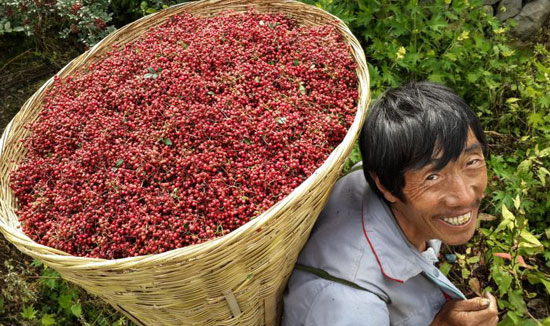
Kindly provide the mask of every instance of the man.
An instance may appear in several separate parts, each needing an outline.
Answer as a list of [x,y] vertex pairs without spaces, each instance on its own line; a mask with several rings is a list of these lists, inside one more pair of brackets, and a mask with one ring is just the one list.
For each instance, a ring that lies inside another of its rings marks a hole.
[[360,137],[360,147],[363,158],[362,171],[353,171],[338,181],[327,204],[319,218],[291,276],[284,299],[283,326],[356,326],[408,325],[413,326],[495,326],[498,321],[496,299],[489,294],[469,300],[434,266],[441,242],[451,245],[464,244],[471,238],[475,230],[479,206],[487,184],[486,157],[486,140],[477,117],[460,97],[447,87],[421,81],[387,91],[371,108]]

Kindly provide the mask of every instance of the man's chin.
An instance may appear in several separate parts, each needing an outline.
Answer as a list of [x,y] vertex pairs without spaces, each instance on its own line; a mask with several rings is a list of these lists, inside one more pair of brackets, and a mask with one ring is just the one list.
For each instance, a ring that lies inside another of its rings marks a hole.
[[440,240],[444,243],[448,245],[454,246],[466,244],[473,236],[475,232],[475,227],[473,228],[468,230],[462,233],[450,235],[443,237]]

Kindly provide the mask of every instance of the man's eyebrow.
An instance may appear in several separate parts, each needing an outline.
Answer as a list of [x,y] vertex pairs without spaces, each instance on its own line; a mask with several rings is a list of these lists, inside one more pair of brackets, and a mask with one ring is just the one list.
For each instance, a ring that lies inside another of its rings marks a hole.
[[464,153],[469,154],[473,152],[480,151],[482,151],[482,147],[480,143],[478,142],[475,143],[470,145],[466,147],[463,151]]
[[[468,154],[474,153],[474,152],[478,151],[482,151],[482,147],[480,143],[476,142],[468,146],[463,149],[463,153]],[[417,168],[420,169],[426,168],[432,170],[433,169],[441,162],[441,158],[433,158],[433,157],[429,159],[429,160],[424,166]]]

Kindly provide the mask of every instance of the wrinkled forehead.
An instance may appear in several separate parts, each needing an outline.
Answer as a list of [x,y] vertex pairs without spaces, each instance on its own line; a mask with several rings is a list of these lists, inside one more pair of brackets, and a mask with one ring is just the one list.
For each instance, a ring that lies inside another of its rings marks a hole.
[[419,170],[428,167],[433,168],[436,170],[441,170],[451,161],[456,161],[461,155],[467,155],[478,152],[483,153],[483,146],[474,133],[471,128],[468,131],[466,138],[461,147],[453,146],[445,147],[445,143],[438,139],[435,141],[435,145],[433,149],[432,154],[428,160],[422,161],[413,167],[413,170]]

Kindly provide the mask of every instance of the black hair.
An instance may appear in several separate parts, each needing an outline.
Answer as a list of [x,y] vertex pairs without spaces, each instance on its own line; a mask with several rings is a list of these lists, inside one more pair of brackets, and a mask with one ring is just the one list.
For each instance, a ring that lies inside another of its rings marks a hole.
[[452,160],[456,160],[462,152],[466,144],[469,128],[474,133],[481,146],[483,154],[487,157],[487,145],[484,133],[477,117],[461,97],[448,87],[428,82],[415,82],[396,88],[387,90],[371,107],[360,135],[360,148],[363,160],[363,170],[370,187],[383,198],[384,197],[369,173],[373,173],[378,177],[381,184],[392,194],[402,201],[406,202],[403,192],[405,181],[404,175],[406,171],[419,169],[427,165],[437,156],[435,169],[440,170]]

